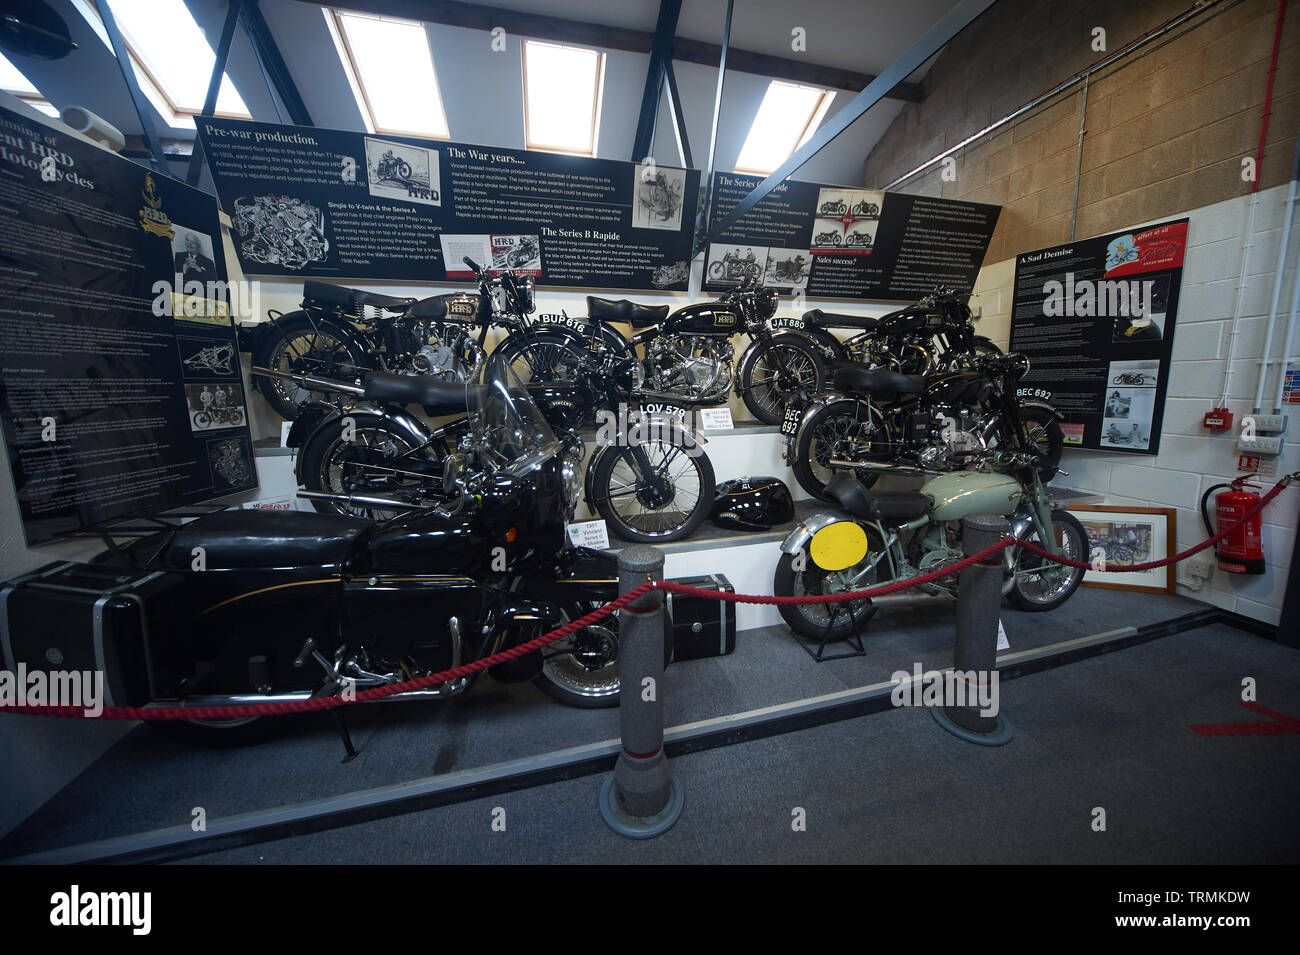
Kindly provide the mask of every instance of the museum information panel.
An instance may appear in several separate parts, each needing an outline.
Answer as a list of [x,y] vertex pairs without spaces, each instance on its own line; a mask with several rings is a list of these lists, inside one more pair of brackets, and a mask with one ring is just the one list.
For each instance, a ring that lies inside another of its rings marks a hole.
[[28,542],[37,543],[123,516],[154,513],[257,486],[225,279],[216,205],[210,196],[8,110],[0,109],[0,408],[17,497]]
[[237,253],[244,273],[349,279],[440,282],[473,278],[462,259],[468,256],[483,267],[515,269],[550,285],[630,289],[685,289],[700,173],[655,165],[305,127],[290,127],[208,118],[199,122],[199,135],[222,205],[233,220]]
[[[801,290],[808,296],[912,301],[942,285],[967,293],[973,288],[1001,209],[995,205],[786,180],[707,246],[704,287],[715,292],[753,276],[768,286]],[[714,177],[709,221],[718,222],[761,182],[761,177],[719,172]]]
[[1049,400],[1061,413],[1068,446],[1140,454],[1158,453],[1187,234],[1188,219],[1179,219],[1136,230],[1102,236],[1016,256],[1010,349],[1030,357],[1031,369],[1021,383],[1021,396]]

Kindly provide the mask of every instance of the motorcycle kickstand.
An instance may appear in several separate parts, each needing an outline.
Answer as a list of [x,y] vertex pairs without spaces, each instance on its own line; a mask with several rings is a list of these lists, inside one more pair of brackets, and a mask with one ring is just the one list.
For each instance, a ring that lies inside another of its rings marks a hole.
[[345,765],[358,756],[359,752],[355,747],[342,708],[335,708],[330,711],[344,745],[346,754],[340,764]]

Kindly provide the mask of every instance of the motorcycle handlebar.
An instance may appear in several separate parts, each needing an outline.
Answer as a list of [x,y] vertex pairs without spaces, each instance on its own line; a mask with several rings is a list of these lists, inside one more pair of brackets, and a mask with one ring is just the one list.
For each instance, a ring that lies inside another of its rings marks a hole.
[[477,275],[482,275],[482,269],[468,256],[463,257],[463,262]]

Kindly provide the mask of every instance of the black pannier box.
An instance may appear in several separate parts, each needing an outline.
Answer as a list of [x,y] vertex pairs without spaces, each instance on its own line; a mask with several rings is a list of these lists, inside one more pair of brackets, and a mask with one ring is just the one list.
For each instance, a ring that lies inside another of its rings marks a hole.
[[150,643],[160,626],[176,608],[185,606],[178,593],[184,579],[182,574],[144,571],[65,562],[54,564],[0,585],[0,655],[5,669],[16,673],[21,663],[27,671],[102,671],[104,675],[104,705],[141,706],[156,697],[156,682],[172,683],[171,675],[158,672],[157,656]]
[[[736,640],[735,605],[725,601],[670,593],[666,593],[666,604],[672,625],[672,662],[725,655],[734,652]],[[673,582],[708,590],[734,594],[734,588],[724,576],[715,574],[683,578],[674,578]]]

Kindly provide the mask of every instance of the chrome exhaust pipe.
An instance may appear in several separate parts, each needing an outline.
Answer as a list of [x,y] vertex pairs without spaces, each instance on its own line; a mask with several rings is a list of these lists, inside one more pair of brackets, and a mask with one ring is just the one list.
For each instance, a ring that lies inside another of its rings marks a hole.
[[250,369],[252,374],[289,380],[301,386],[327,391],[332,391],[360,396],[364,395],[365,389],[360,386],[349,384],[344,382],[301,374],[297,374],[270,369],[259,366],[254,366]]
[[301,490],[296,493],[298,498],[310,500],[321,500],[337,503],[390,508],[400,508],[412,510],[420,510],[436,507],[431,503],[418,504],[376,497],[357,495],[347,495]]
[[828,464],[834,468],[843,468],[906,476],[922,476],[941,472],[931,471],[917,466],[875,462],[856,462],[839,459],[831,459]]

